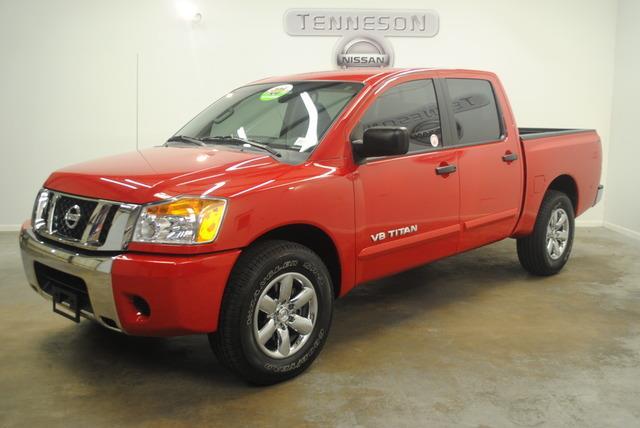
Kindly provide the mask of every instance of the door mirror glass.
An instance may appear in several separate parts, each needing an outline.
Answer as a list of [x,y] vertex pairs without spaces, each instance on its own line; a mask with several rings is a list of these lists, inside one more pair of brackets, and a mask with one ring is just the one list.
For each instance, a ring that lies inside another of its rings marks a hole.
[[409,148],[409,134],[407,129],[403,127],[372,127],[364,131],[362,140],[357,140],[353,142],[354,151],[358,157],[362,158],[386,156],[403,155],[407,153]]

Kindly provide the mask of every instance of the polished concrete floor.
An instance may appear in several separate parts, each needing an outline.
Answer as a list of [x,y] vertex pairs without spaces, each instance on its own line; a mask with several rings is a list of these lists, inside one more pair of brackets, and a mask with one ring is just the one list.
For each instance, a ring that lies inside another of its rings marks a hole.
[[227,426],[456,426],[483,427],[524,426],[626,427],[640,426],[640,243],[603,229],[578,229],[572,258],[562,274],[542,279],[527,275],[518,265],[514,241],[509,240],[360,287],[337,304],[332,332],[322,353],[308,373],[284,384],[266,388],[249,387],[224,371],[211,354],[205,336],[162,339],[128,337],[106,331],[85,320],[79,326],[52,313],[49,305],[27,287],[21,268],[15,233],[0,233],[0,426],[190,426],[194,425]]

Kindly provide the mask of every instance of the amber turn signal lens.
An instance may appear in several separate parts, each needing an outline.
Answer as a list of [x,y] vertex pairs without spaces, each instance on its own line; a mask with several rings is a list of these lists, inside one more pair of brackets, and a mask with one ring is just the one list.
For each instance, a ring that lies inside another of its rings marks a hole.
[[216,237],[221,224],[224,213],[226,203],[222,200],[214,200],[207,202],[212,202],[203,207],[200,213],[200,217],[199,228],[196,241],[199,242],[210,242]]

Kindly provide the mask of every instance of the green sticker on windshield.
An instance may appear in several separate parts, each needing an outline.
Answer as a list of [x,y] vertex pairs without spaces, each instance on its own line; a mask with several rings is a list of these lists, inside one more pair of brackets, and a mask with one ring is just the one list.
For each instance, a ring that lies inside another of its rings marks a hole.
[[260,101],[270,101],[276,99],[285,95],[293,89],[293,85],[289,84],[284,84],[272,88],[264,92],[260,96]]

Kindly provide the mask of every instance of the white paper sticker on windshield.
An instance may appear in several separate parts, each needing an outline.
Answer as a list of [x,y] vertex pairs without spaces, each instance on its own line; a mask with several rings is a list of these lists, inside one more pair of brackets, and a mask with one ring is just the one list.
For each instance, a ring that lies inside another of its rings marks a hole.
[[430,142],[433,148],[434,147],[438,147],[439,143],[439,140],[437,135],[436,134],[432,134],[430,137]]
[[307,92],[302,92],[300,95],[308,114],[308,126],[306,134],[304,137],[300,137],[295,141],[294,146],[300,146],[299,152],[303,152],[317,145],[318,141],[317,131],[318,121],[318,112],[316,106]]
[[298,147],[300,152],[303,152],[316,145],[318,140],[314,139],[309,139],[304,137],[300,137],[294,142],[293,146]]

